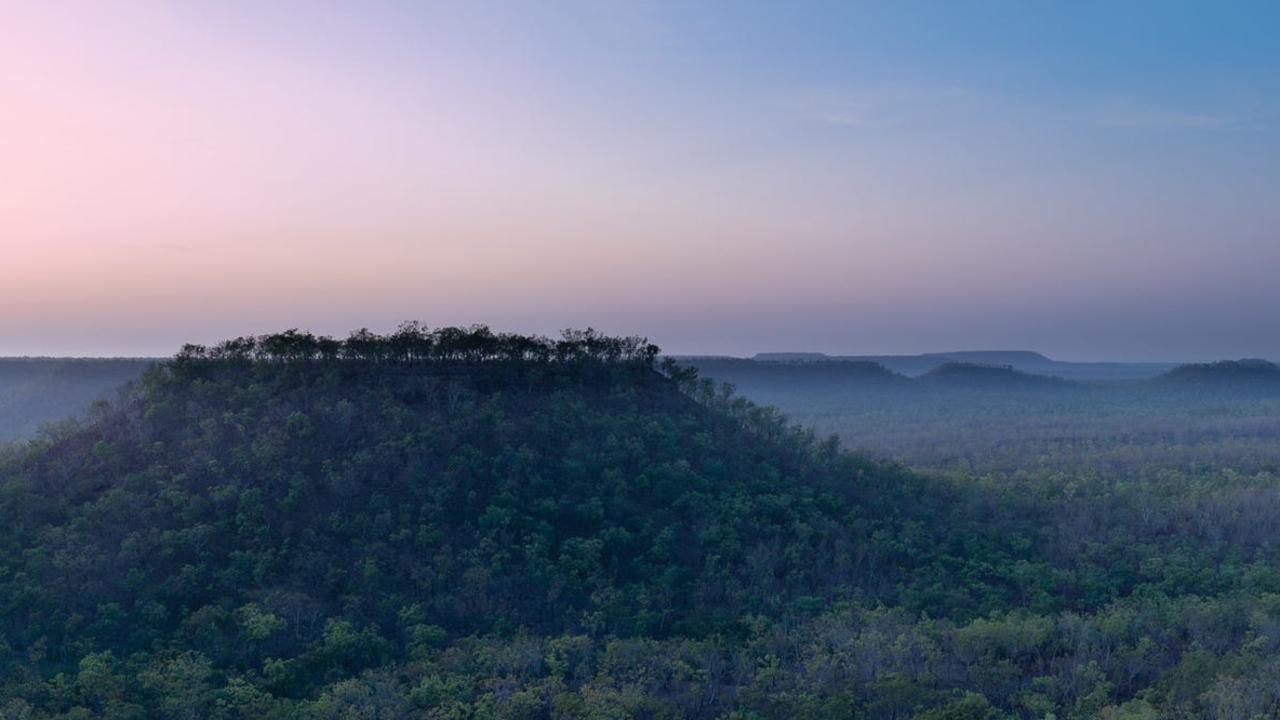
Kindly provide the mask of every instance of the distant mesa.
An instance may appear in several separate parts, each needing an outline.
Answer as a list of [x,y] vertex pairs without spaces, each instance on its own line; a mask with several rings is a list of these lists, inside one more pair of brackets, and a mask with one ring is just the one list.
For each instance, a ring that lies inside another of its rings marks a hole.
[[955,389],[980,389],[984,390],[1001,389],[1015,390],[1036,389],[1064,389],[1075,386],[1075,383],[1056,377],[1022,372],[1007,364],[991,364],[951,361],[942,364],[919,377],[916,381],[922,384]]
[[[913,378],[877,362],[823,356],[823,360],[807,361],[785,360],[763,361],[758,359],[732,358],[705,359],[683,358],[681,364],[696,366],[702,376],[729,383],[765,398],[773,391],[863,391],[920,389],[997,392],[1043,389],[1054,390],[1082,387],[1079,383],[1050,375],[1024,372],[1008,364],[981,363],[945,360]],[[774,357],[792,355],[775,352]]]
[[752,359],[759,362],[800,364],[818,362],[847,361],[861,361],[877,363],[893,372],[909,376],[921,376],[946,363],[953,362],[989,365],[1006,365],[1025,373],[1048,375],[1081,382],[1102,382],[1151,379],[1176,367],[1176,363],[1142,362],[1076,362],[1056,360],[1034,351],[1026,350],[965,350],[967,351],[935,352],[914,355],[829,355],[819,352],[767,352],[754,355]]
[[944,359],[948,361],[967,363],[993,365],[1007,365],[1015,367],[1021,365],[1052,364],[1057,362],[1038,352],[1022,350],[981,350],[977,351],[961,351],[941,353],[925,353],[924,357]]
[[819,352],[765,352],[763,353],[758,353],[750,359],[763,362],[811,362],[832,360],[832,356]]
[[790,357],[792,353],[769,353],[768,355],[783,358],[775,360],[736,358],[680,358],[681,364],[698,368],[699,373],[716,381],[756,388],[772,386],[798,388],[830,387],[861,388],[910,385],[911,379],[876,362],[840,359],[818,353],[798,353],[793,355],[817,356],[816,360],[798,360]]
[[753,360],[767,362],[815,362],[837,360],[857,360],[878,361],[882,359],[899,360],[918,360],[936,365],[943,362],[962,362],[993,365],[1051,364],[1055,361],[1038,352],[1022,350],[976,350],[972,351],[937,352],[909,355],[832,356],[821,352],[765,352],[754,354]]

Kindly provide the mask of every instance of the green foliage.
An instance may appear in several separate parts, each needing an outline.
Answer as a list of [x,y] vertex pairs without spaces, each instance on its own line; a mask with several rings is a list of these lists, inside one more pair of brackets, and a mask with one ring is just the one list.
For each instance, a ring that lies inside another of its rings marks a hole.
[[966,693],[963,697],[941,706],[924,711],[914,716],[914,720],[997,720],[1001,719],[1001,713],[989,703],[984,696],[974,693]]
[[56,432],[0,463],[0,718],[833,718],[955,720],[1276,716],[1280,650],[1280,547],[1273,542],[1280,501],[1271,469],[1230,464],[1111,466],[1110,475],[1088,463],[1116,447],[1085,443],[1068,454],[1035,434],[1001,445],[1011,472],[990,463],[978,474],[963,442],[935,450],[955,460],[928,477],[851,454],[669,361],[647,342],[576,331],[556,340],[407,325],[388,337],[361,331],[342,341],[291,332],[185,350],[87,423]]

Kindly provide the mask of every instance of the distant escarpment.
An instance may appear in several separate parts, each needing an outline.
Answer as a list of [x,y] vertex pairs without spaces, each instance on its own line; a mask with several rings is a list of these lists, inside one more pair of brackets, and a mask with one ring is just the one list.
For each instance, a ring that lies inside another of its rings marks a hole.
[[947,362],[919,377],[916,382],[926,386],[954,390],[1014,391],[1037,390],[1065,390],[1077,387],[1077,383],[1055,377],[1021,372],[1008,365],[996,365],[961,362]]
[[832,360],[807,361],[803,360],[758,360],[738,358],[683,358],[680,364],[697,368],[698,373],[715,381],[759,389],[773,386],[800,389],[876,390],[908,388],[913,380],[876,362],[864,361]]

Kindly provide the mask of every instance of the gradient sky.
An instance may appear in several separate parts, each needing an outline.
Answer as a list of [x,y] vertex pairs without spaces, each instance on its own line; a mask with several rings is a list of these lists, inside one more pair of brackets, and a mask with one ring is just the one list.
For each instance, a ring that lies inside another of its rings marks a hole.
[[432,325],[485,322],[501,329],[546,332],[573,325],[647,335],[672,352],[742,353],[796,349],[865,353],[1025,347],[1068,359],[1205,359],[1280,355],[1280,3],[1144,2],[802,3],[686,2],[82,2],[0,0],[0,354],[169,354],[181,343],[298,326],[335,334],[418,318]]

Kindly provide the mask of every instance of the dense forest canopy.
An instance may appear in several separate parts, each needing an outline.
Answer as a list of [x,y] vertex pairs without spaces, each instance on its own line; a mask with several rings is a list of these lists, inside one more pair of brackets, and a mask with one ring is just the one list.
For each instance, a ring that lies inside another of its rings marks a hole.
[[[496,334],[484,327],[429,329],[412,323],[387,336],[362,331],[340,340],[294,331],[185,349],[83,421],[56,426],[0,462],[1,718],[770,718],[1255,718],[1280,711],[1280,545],[1280,491],[1275,470],[1219,432],[1211,453],[1148,467],[1149,457],[1175,455],[1191,435],[1137,433],[1118,446],[1091,441],[1065,447],[1037,432],[1003,436],[999,461],[965,454],[959,441],[924,474],[848,452],[670,359],[644,340],[572,331],[557,339]],[[849,375],[826,366],[758,375],[798,409],[861,429],[893,417],[892,405],[964,398],[962,425],[1011,407],[1070,407],[1058,392],[941,391],[863,363]]]
[[292,330],[270,335],[239,337],[214,346],[186,345],[177,355],[173,364],[178,368],[209,363],[247,362],[350,361],[403,364],[452,362],[470,363],[504,361],[541,363],[596,362],[653,366],[660,349],[642,337],[610,337],[589,329],[583,331],[567,330],[557,339],[508,333],[494,333],[487,326],[479,325],[466,328],[448,327],[432,330],[419,323],[404,323],[393,334],[379,335],[363,328],[344,340]]

